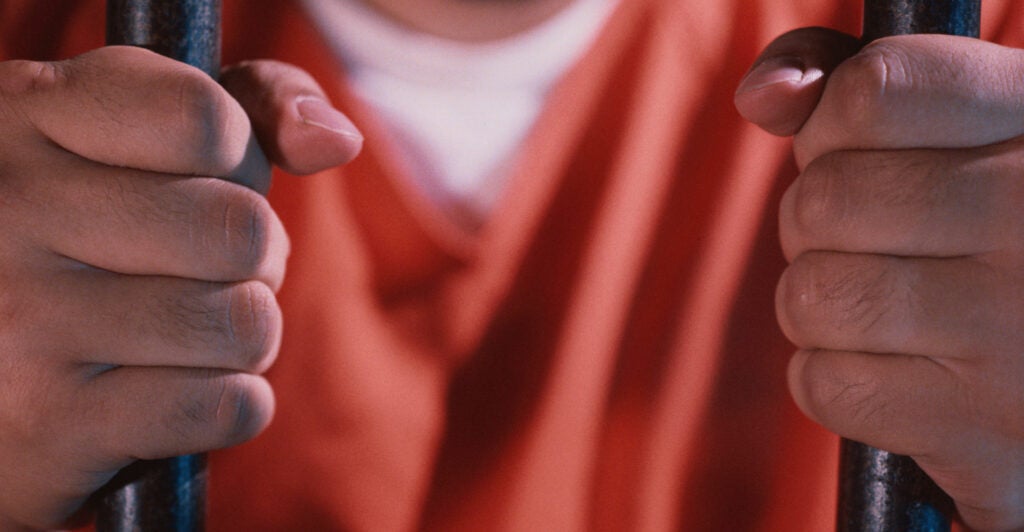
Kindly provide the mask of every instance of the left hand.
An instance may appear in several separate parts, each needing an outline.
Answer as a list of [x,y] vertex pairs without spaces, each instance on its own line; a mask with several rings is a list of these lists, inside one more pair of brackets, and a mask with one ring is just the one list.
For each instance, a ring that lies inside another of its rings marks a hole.
[[795,134],[794,147],[801,174],[785,194],[780,209],[781,240],[789,265],[778,286],[777,311],[783,331],[799,348],[788,369],[791,392],[805,414],[841,436],[911,457],[953,498],[967,526],[1002,530],[1024,527],[1024,74],[1024,52],[968,38],[941,36],[905,36],[879,40],[846,59],[857,48],[851,37],[819,29],[791,31],[768,47],[738,91],[736,101],[743,116],[775,134]]

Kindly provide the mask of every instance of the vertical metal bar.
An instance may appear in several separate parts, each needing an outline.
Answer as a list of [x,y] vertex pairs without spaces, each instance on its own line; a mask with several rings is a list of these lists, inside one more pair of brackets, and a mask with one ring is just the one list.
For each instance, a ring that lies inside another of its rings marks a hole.
[[[896,455],[856,442],[844,440],[841,447],[840,474],[840,496],[836,530],[844,532],[870,531],[875,532],[902,531],[915,532],[950,531],[954,508],[953,501],[908,457]],[[980,32],[980,0],[865,0],[863,40],[867,42],[884,36],[923,33],[934,33],[978,37]]]
[[866,42],[886,36],[925,33],[933,33],[974,37],[979,37],[981,5],[980,0],[864,0],[864,25],[862,38]]
[[[137,462],[119,473],[99,498],[96,526],[98,532],[194,532],[203,530],[205,525],[207,471],[205,455],[192,455],[162,460]],[[166,56],[191,64],[216,78],[220,68],[221,43],[220,20],[221,0],[107,0],[107,44],[133,45],[144,47]]]
[[140,46],[199,68],[215,78],[219,75],[221,48],[220,22],[221,0],[107,0],[107,25],[106,36],[107,44],[116,44]]
[[97,508],[96,532],[197,532],[203,530],[205,525],[207,472],[205,455],[191,455],[161,460],[137,462],[121,471],[106,488]]
[[894,454],[850,440],[842,440],[840,464],[841,472],[837,530],[844,532],[930,532],[949,531],[954,508],[951,499],[908,457]]

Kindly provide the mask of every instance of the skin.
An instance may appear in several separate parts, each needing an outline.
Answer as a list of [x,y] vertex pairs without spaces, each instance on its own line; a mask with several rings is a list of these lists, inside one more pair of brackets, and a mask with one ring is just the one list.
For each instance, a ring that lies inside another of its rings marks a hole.
[[[86,498],[132,460],[190,453],[234,445],[257,435],[273,416],[273,393],[261,374],[275,358],[282,325],[274,293],[283,278],[289,245],[282,224],[258,191],[267,190],[270,163],[300,174],[345,163],[358,152],[362,138],[346,119],[331,109],[308,74],[276,62],[253,62],[227,69],[221,87],[195,71],[140,49],[106,48],[60,63],[0,62],[0,281],[0,391],[0,529],[55,528],[87,518]],[[799,348],[789,369],[792,394],[805,413],[838,434],[914,457],[956,501],[965,522],[981,530],[1024,528],[1024,353],[1024,273],[1024,223],[1018,213],[1024,194],[1020,179],[1024,58],[1017,50],[951,37],[903,37],[884,40],[857,53],[851,37],[823,30],[798,30],[770,44],[737,92],[736,106],[749,120],[776,134],[792,135],[801,171],[781,204],[780,231],[789,266],[778,287],[778,314],[783,330]],[[495,11],[523,14],[514,25],[461,37],[449,22],[482,7],[461,1],[373,1],[382,11],[439,34],[468,39],[497,38],[557,10],[554,2],[488,3]],[[418,4],[449,9],[435,18]]]
[[281,318],[274,294],[283,279],[289,244],[283,227],[265,199],[255,191],[268,189],[270,161],[300,173],[342,164],[358,153],[362,138],[345,118],[329,108],[313,79],[295,68],[272,62],[247,63],[224,71],[223,88],[198,71],[138,48],[110,47],[60,63],[0,62],[0,175],[0,221],[8,228],[0,234],[0,275],[4,288],[0,303],[0,390],[0,529],[55,528],[85,518],[82,506],[87,497],[133,460],[191,453],[242,443],[267,426],[274,410],[273,391],[260,375],[274,361],[281,333]]
[[954,499],[964,523],[979,530],[1016,530],[1024,527],[1024,337],[1024,222],[1019,214],[1024,198],[1020,169],[1024,161],[1024,110],[1020,96],[1024,56],[1020,51],[970,39],[941,36],[908,36],[879,40],[842,62],[850,50],[850,37],[814,28],[787,34],[768,47],[737,92],[737,107],[748,119],[777,134],[794,135],[794,150],[801,171],[780,205],[780,235],[789,265],[777,288],[777,309],[781,328],[799,349],[789,365],[789,384],[795,401],[807,415],[839,435],[912,457]]

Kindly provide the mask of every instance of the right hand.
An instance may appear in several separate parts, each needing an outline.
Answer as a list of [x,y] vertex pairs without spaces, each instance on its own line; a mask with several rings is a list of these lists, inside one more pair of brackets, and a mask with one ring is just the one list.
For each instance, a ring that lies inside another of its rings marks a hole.
[[274,294],[282,283],[289,244],[280,220],[260,193],[269,187],[270,165],[255,139],[259,137],[272,161],[291,171],[307,173],[346,162],[357,154],[362,139],[341,115],[329,110],[318,86],[299,69],[272,62],[254,62],[224,72],[225,89],[195,69],[136,48],[109,47],[61,63],[0,62],[0,319],[0,528],[65,526],[80,521],[86,499],[131,461],[195,453],[237,444],[255,436],[269,423],[274,407],[272,390],[260,375],[274,361],[281,333],[281,318]]

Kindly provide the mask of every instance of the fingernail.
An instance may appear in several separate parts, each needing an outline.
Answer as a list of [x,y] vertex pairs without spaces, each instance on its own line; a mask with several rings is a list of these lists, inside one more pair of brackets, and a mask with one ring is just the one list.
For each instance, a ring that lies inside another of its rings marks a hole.
[[322,98],[314,96],[301,96],[296,99],[296,108],[303,123],[331,131],[338,134],[356,139],[362,140],[363,136],[351,121],[342,113],[337,110]]
[[768,58],[755,66],[744,78],[737,89],[737,94],[751,92],[763,89],[767,87],[784,83],[803,84],[818,78],[822,73],[818,70],[807,71],[804,62],[797,56],[782,55]]

